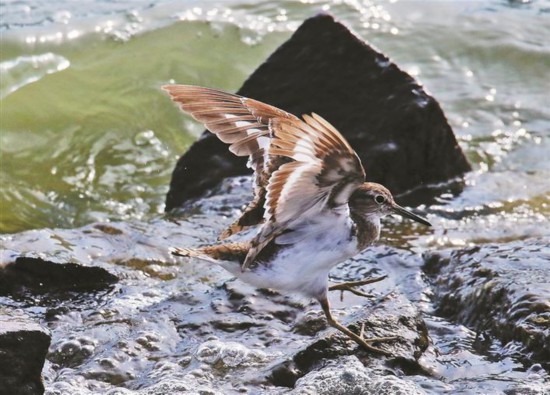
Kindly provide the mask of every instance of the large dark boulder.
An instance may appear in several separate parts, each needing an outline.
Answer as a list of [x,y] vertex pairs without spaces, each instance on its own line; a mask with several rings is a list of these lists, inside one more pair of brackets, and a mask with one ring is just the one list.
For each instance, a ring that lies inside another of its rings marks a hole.
[[[289,40],[282,45],[249,77],[238,93],[276,106],[297,115],[314,112],[320,114],[341,131],[358,153],[366,170],[368,180],[385,184],[395,195],[420,187],[453,179],[467,172],[470,168],[437,101],[425,92],[421,85],[382,54],[373,49],[328,15],[319,15],[305,21]],[[246,159],[233,156],[222,142],[206,131],[179,160],[174,170],[166,202],[166,211],[177,207],[190,198],[198,196],[226,177],[249,173],[245,165]]]
[[50,342],[50,334],[47,330],[22,313],[5,307],[0,307],[0,394],[21,395],[43,394],[44,390],[41,374]]

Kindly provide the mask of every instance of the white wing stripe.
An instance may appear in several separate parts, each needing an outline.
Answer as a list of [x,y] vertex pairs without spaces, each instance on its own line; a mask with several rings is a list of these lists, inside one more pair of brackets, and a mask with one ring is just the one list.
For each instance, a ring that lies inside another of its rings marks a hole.
[[163,88],[169,92],[173,100],[179,103],[181,109],[189,113],[225,142],[230,144],[229,150],[239,156],[249,155],[248,165],[255,170],[255,198],[229,234],[242,229],[246,226],[258,224],[263,206],[266,222],[254,239],[243,266],[247,268],[256,258],[258,253],[275,237],[305,222],[313,221],[322,210],[336,211],[345,206],[351,194],[364,180],[364,170],[358,157],[349,144],[331,124],[316,114],[304,115],[302,120],[286,112],[255,100],[207,88],[188,86],[168,85]]

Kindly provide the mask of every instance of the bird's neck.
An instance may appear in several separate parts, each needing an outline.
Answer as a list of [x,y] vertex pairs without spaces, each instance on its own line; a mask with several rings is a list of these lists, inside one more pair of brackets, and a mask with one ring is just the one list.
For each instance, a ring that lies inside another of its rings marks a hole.
[[363,250],[371,244],[378,239],[380,232],[380,220],[379,216],[375,215],[367,215],[358,213],[354,210],[351,210],[350,213],[351,218],[355,225],[354,230],[356,238],[357,236],[359,250]]

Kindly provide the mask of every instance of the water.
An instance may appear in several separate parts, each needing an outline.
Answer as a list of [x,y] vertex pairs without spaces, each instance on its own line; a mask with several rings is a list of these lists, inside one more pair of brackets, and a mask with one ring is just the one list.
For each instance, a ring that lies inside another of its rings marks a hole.
[[2,181],[0,231],[6,233],[45,227],[77,227],[96,221],[153,218],[163,212],[163,202],[172,169],[177,158],[202,129],[181,116],[158,87],[171,80],[235,90],[263,59],[288,37],[304,18],[321,11],[328,11],[396,61],[400,66],[417,77],[442,105],[475,171],[467,176],[469,186],[459,199],[443,203],[444,212],[470,209],[469,222],[482,207],[491,215],[491,222],[512,230],[504,238],[527,236],[535,228],[542,229],[549,214],[550,160],[548,93],[550,89],[549,2],[428,2],[419,7],[419,2],[298,1],[272,2],[185,2],[95,1],[75,2],[7,1],[2,4],[1,104],[2,108],[1,142],[2,162],[0,176]]
[[[416,77],[441,104],[474,170],[466,176],[466,188],[460,196],[442,195],[432,207],[420,207],[435,226],[431,230],[389,219],[382,242],[414,252],[550,235],[550,1],[344,1],[183,1],[5,1],[0,4],[2,44],[0,56],[0,151],[0,229],[4,253],[35,252],[62,260],[99,261],[116,266],[126,279],[114,292],[85,303],[60,302],[69,306],[46,324],[55,331],[45,374],[46,385],[103,391],[120,385],[138,389],[168,372],[193,368],[199,384],[221,381],[222,387],[236,389],[224,377],[227,367],[210,368],[189,356],[197,338],[178,344],[173,337],[196,331],[182,326],[182,315],[198,323],[219,312],[236,310],[227,299],[231,292],[220,286],[228,275],[209,267],[181,268],[165,253],[169,245],[211,242],[233,216],[241,201],[228,203],[229,210],[193,211],[178,225],[163,218],[164,199],[175,160],[203,130],[180,114],[159,87],[169,81],[210,86],[231,91],[238,89],[249,74],[308,17],[322,11],[329,12]],[[427,358],[450,383],[472,383],[451,388],[468,393],[468,388],[489,392],[502,381],[525,380],[532,373],[512,359],[478,354],[472,347],[473,331],[431,314],[428,284],[419,273],[419,261],[384,267],[406,295],[420,305],[441,356]],[[241,343],[253,351],[232,351],[260,366],[277,358],[281,350],[303,340],[289,337],[287,342],[258,354],[254,335],[290,336],[282,323],[261,314],[296,315],[289,301],[271,302],[247,287],[244,303],[264,323]],[[65,231],[98,222],[111,222],[127,234],[121,241],[95,230],[89,235]],[[67,337],[78,343],[86,363],[58,359]],[[48,310],[47,303],[39,300],[29,310],[40,320]],[[450,387],[427,381],[422,385],[438,394]],[[211,305],[206,312],[181,306]],[[162,317],[167,312],[178,328],[171,327]],[[242,337],[239,331],[225,339],[236,342]],[[113,336],[135,339],[122,344]],[[144,320],[139,309],[149,309]]]

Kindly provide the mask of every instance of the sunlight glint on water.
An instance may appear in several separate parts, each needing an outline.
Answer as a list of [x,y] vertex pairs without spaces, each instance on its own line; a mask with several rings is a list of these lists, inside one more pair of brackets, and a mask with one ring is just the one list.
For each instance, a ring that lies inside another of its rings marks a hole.
[[[147,2],[82,2],[77,6],[70,2],[61,1],[30,8],[12,1],[4,9],[2,71],[1,180],[3,184],[0,229],[4,233],[44,227],[77,227],[95,221],[145,219],[162,214],[164,197],[175,161],[202,129],[179,114],[158,87],[168,81],[201,84],[235,91],[245,79],[304,19],[318,12],[330,12],[395,60],[404,69],[417,77],[442,105],[475,171],[467,177],[467,189],[458,199],[442,200],[442,207],[433,207],[431,217],[445,216],[445,235],[433,235],[426,242],[431,245],[466,245],[475,241],[529,236],[535,227],[539,235],[547,225],[550,170],[548,126],[548,106],[543,105],[548,89],[547,68],[550,50],[544,38],[550,29],[544,21],[544,10],[531,5],[509,7],[496,1],[484,7],[477,2],[458,4],[435,2],[421,9],[410,2],[306,1],[283,1],[274,6],[269,2],[186,2],[160,1],[150,8]],[[490,223],[491,230],[481,235],[469,233]]]

